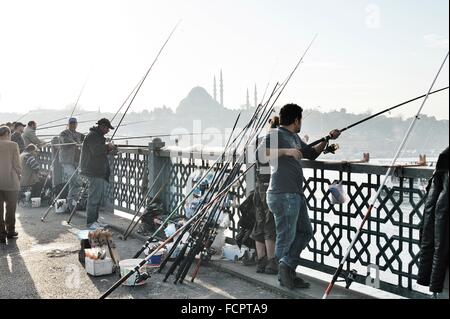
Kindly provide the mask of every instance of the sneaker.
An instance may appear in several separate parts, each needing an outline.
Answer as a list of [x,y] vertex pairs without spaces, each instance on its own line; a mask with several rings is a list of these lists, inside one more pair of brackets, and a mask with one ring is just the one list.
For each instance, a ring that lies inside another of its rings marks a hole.
[[291,270],[290,271],[290,267],[285,264],[281,262],[279,265],[279,279],[280,285],[285,287],[289,289],[293,289],[295,288]]
[[18,232],[12,232],[14,233],[7,234],[6,238],[7,237],[9,239],[13,239],[18,238]]
[[277,258],[272,258],[268,260],[265,269],[265,273],[268,274],[274,274],[272,275],[278,274],[278,261],[275,259]]
[[6,239],[4,238],[0,238],[0,244],[6,244]]
[[263,257],[258,259],[257,261],[256,272],[259,273],[264,273],[268,261],[266,256]]

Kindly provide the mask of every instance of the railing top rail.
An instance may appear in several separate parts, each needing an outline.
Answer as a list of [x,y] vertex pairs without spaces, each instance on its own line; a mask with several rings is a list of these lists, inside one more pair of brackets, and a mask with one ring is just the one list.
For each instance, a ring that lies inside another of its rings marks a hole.
[[149,154],[149,150],[148,147],[132,146],[122,145],[118,145],[118,151],[122,153],[126,153],[139,154],[147,155]]
[[[365,163],[355,163],[343,161],[318,161],[302,160],[302,164],[303,168],[321,169],[331,171],[339,171],[352,173],[384,175],[387,171],[389,167],[388,165]],[[422,166],[398,165],[394,170],[394,176],[402,178],[430,178],[434,170],[434,167]]]

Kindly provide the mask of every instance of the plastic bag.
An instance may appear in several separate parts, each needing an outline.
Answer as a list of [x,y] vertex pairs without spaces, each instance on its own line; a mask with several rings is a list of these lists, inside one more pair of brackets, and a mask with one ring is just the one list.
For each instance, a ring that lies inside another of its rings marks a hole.
[[347,200],[347,195],[343,188],[342,183],[343,182],[338,182],[334,182],[329,186],[329,190],[332,196],[331,199],[331,203],[334,204],[344,204]]

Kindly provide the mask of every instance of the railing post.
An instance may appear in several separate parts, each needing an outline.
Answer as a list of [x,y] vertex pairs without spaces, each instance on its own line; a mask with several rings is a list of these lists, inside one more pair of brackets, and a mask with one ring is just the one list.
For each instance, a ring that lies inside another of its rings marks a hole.
[[[170,177],[170,157],[162,157],[160,150],[165,146],[165,142],[164,142],[159,138],[155,138],[149,143],[148,170],[148,178],[149,188],[153,184],[161,169],[164,167],[164,170],[159,178],[156,182],[152,190],[149,195],[150,198],[153,198],[164,184]],[[164,207],[167,211],[169,208],[169,197],[167,193],[170,189],[170,185],[168,183],[165,187],[165,189],[159,196],[160,201],[164,204]]]

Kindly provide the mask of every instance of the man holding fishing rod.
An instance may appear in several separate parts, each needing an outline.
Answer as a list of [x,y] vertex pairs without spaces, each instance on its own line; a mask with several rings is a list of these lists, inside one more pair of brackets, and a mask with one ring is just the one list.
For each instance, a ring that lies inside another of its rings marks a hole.
[[109,181],[110,170],[108,158],[107,156],[116,150],[116,146],[111,142],[106,144],[106,138],[104,137],[109,131],[114,129],[108,119],[102,117],[96,124],[98,125],[91,128],[82,145],[80,167],[80,174],[88,179],[88,195],[86,212],[87,214],[87,228],[94,229],[106,227],[107,225],[98,222],[99,212],[103,196],[105,184],[105,180]]
[[[306,199],[303,193],[303,174],[301,162],[302,158],[314,160],[322,153],[326,146],[327,142],[322,142],[311,148],[297,136],[301,129],[303,108],[295,104],[287,104],[281,108],[279,115],[280,119],[280,127],[270,131],[266,138],[265,149],[271,168],[271,176],[267,196],[267,203],[270,210],[274,215],[276,228],[276,234],[275,255],[279,262],[278,278],[281,285],[290,289],[299,288],[308,288],[310,284],[296,276],[296,269],[300,262],[300,255],[302,251],[313,237],[313,232],[307,209]],[[329,139],[337,139],[340,134],[340,130],[334,130],[329,133]]]
[[69,189],[67,199],[68,207],[67,212],[71,212],[76,204],[77,200],[77,196],[80,190],[82,183],[77,173],[75,175],[72,179],[70,179],[73,174],[77,170],[80,159],[80,150],[79,146],[83,141],[86,136],[76,130],[78,125],[77,118],[71,117],[68,122],[68,128],[60,133],[59,140],[60,144],[68,144],[66,145],[61,145],[59,152],[59,161],[62,167],[64,180],[66,183],[70,178]]

